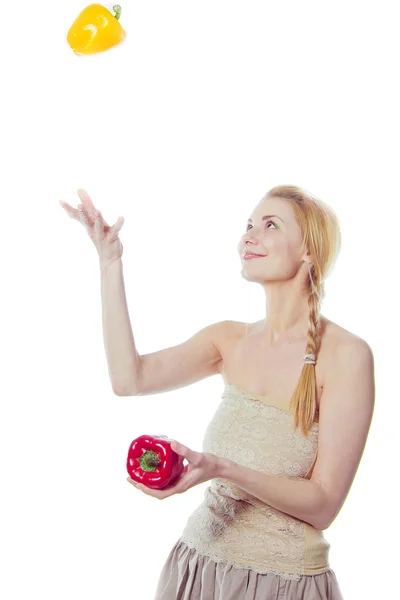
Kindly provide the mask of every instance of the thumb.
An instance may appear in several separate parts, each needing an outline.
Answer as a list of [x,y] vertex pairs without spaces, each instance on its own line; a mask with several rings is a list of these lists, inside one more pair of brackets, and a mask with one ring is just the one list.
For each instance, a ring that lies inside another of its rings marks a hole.
[[179,455],[185,457],[190,461],[190,460],[195,458],[195,452],[191,450],[187,447],[175,441],[171,442],[171,449]]
[[171,442],[171,446],[172,450],[179,454],[180,454],[184,453],[182,452],[184,448],[186,449],[183,445],[174,440],[174,441]]

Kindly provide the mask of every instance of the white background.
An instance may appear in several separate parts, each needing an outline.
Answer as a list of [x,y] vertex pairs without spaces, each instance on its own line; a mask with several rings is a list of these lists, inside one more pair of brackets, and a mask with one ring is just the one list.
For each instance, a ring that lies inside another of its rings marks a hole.
[[328,284],[322,314],[367,340],[375,354],[377,394],[373,424],[360,468],[342,511],[325,535],[331,545],[330,560],[346,600],[392,597],[396,588],[398,527],[397,500],[399,398],[398,387],[398,165],[399,116],[398,68],[399,46],[395,2],[372,2],[158,1],[122,3],[121,22],[128,36],[121,46],[91,57],[77,57],[66,44],[66,32],[86,3],[80,1],[2,3],[1,74],[2,309],[1,443],[1,598],[152,600],[160,570],[192,511],[201,503],[208,482],[161,502],[138,491],[126,482],[125,460],[130,441],[145,432],[164,433],[200,452],[203,434],[220,401],[224,382],[218,376],[170,393],[126,399],[114,396],[109,382],[101,329],[100,279],[96,251],[81,226],[68,218],[58,203],[61,198],[77,206],[76,190],[83,186],[109,222],[126,217],[121,236],[126,287],[133,332],[141,355],[180,343],[211,322],[228,319],[253,322],[266,316],[263,289],[243,281],[236,246],[253,208],[272,185],[301,185],[335,208],[342,224],[343,248]]

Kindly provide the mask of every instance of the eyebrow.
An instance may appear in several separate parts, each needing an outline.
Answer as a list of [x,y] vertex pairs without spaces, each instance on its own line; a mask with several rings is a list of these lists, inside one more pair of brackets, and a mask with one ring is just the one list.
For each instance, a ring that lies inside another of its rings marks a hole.
[[[284,222],[281,218],[276,215],[266,215],[262,217],[262,220],[265,220],[270,218],[275,217],[279,219],[283,222]],[[252,223],[253,222],[251,218],[249,218],[248,221],[250,223]]]

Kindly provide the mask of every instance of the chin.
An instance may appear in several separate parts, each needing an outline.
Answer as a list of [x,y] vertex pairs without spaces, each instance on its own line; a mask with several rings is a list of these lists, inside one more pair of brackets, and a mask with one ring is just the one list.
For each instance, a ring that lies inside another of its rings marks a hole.
[[250,282],[260,283],[261,284],[266,282],[266,281],[265,277],[259,276],[253,274],[251,275],[249,274],[244,271],[242,271],[241,274],[242,278]]

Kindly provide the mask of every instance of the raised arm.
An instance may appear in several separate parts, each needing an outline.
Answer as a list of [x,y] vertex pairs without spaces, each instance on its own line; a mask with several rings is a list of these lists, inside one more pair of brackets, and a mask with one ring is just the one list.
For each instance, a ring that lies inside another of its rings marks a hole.
[[79,189],[78,194],[82,202],[77,209],[62,201],[62,205],[69,215],[83,224],[98,251],[100,264],[103,335],[110,379],[114,393],[119,396],[132,396],[158,393],[168,391],[188,385],[219,372],[218,366],[221,360],[221,345],[232,329],[233,321],[223,321],[209,325],[181,344],[141,356],[137,351],[130,321],[125,291],[122,258],[123,249],[118,235],[123,223],[122,216],[111,228],[104,220],[100,212],[96,209],[87,193]]
[[206,327],[181,344],[140,356],[136,348],[131,326],[125,293],[122,260],[119,259],[106,268],[101,269],[102,310],[104,340],[110,377],[114,393],[119,396],[131,396],[153,394],[177,389],[218,373],[218,365],[221,360],[220,346],[228,333],[231,321],[217,322]]
[[221,347],[230,334],[233,321],[222,321],[207,326],[182,343],[153,353],[141,356],[141,370],[135,395],[151,394],[174,390],[219,373],[219,365],[222,360]]

